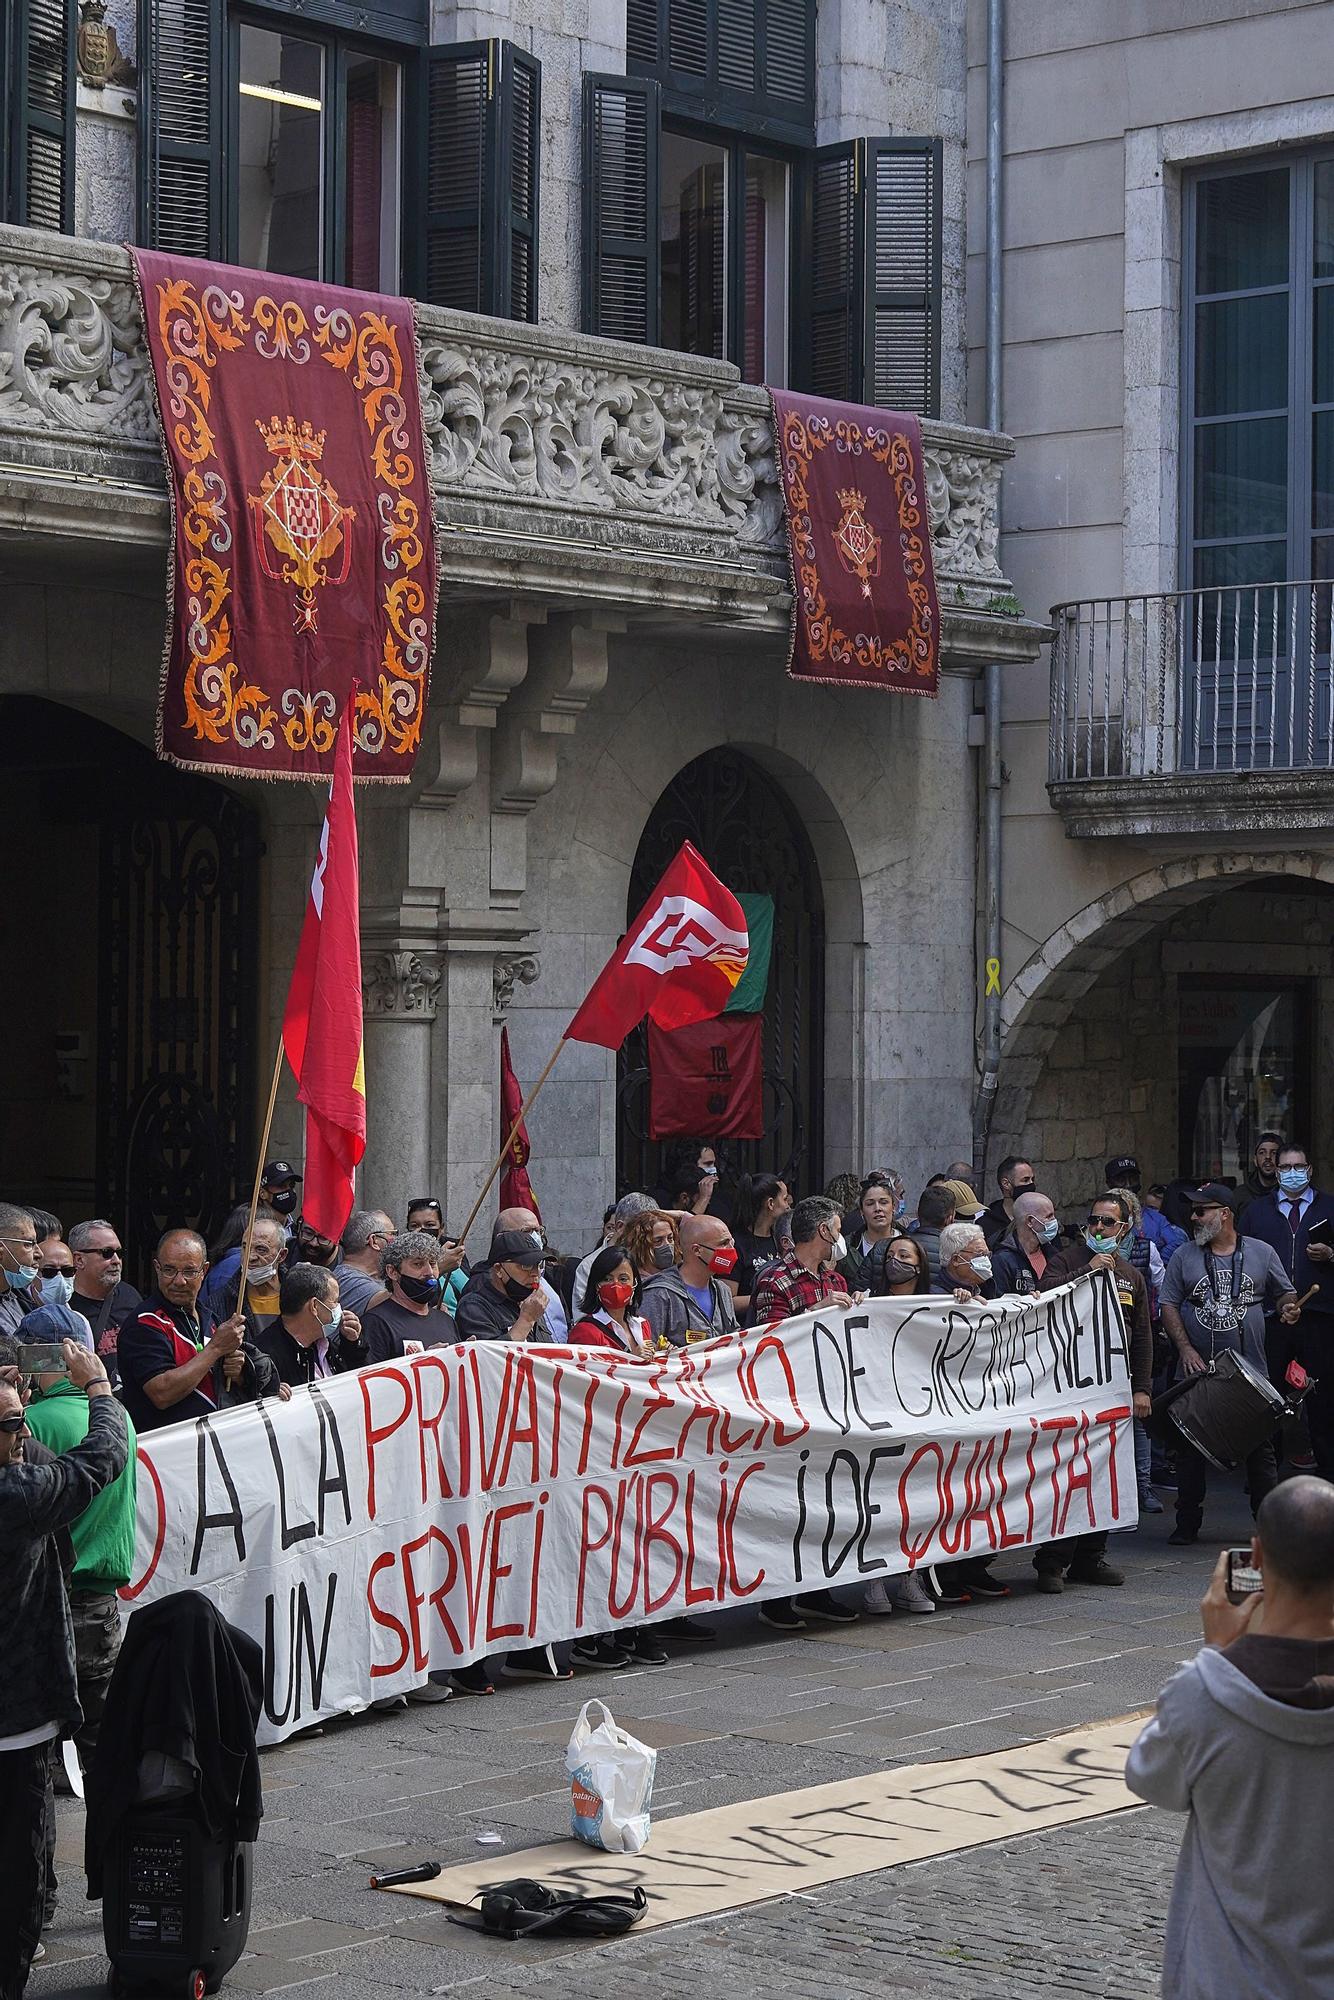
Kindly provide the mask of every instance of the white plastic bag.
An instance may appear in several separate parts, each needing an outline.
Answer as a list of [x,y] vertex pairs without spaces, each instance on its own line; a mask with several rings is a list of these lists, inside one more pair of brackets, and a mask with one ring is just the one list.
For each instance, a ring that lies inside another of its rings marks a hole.
[[[576,1722],[566,1753],[566,1766],[571,1778],[571,1832],[587,1844],[612,1852],[638,1853],[647,1843],[650,1826],[650,1805],[657,1752],[617,1726],[611,1713],[599,1699],[586,1702]],[[594,1725],[589,1718],[596,1710],[602,1719]]]

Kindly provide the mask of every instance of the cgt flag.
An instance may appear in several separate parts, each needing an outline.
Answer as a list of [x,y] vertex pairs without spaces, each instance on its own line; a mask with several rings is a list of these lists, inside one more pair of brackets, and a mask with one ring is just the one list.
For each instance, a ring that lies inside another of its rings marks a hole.
[[331,791],[283,1021],[284,1049],[298,1083],[298,1099],[306,1108],[305,1173],[302,1216],[322,1236],[338,1241],[354,1203],[354,1170],[365,1152],[366,1122],[359,914],[359,868],[352,767],[355,687],[344,710],[336,747]]
[[502,1027],[500,1043],[500,1113],[502,1134],[513,1134],[500,1179],[499,1202],[501,1208],[520,1207],[531,1210],[540,1217],[540,1212],[527,1171],[530,1154],[530,1146],[526,1126],[520,1119],[523,1101],[522,1091],[512,1066],[507,1027]]
[[673,860],[565,1031],[565,1038],[617,1049],[645,1015],[663,1029],[683,1027],[721,1014],[744,971],[750,947],[745,916],[737,898],[722,884],[688,841]]

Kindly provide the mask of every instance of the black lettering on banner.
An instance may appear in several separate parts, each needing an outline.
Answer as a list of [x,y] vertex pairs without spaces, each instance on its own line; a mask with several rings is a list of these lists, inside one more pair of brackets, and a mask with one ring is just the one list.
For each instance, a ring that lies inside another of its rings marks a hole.
[[[881,1558],[868,1559],[867,1546],[874,1524],[883,1509],[872,1497],[872,1488],[880,1460],[902,1458],[907,1447],[901,1444],[875,1446],[862,1458],[842,1446],[831,1454],[825,1473],[826,1526],[821,1551],[824,1577],[835,1579],[856,1546],[857,1571],[862,1576],[885,1572],[888,1564]],[[841,1465],[851,1476],[849,1513],[856,1514],[834,1561],[830,1559],[835,1534],[843,1531],[847,1518],[836,1494],[836,1480]]]
[[847,1360],[847,1374],[853,1408],[863,1428],[871,1433],[894,1429],[892,1419],[877,1420],[868,1416],[861,1406],[858,1383],[865,1380],[867,1371],[855,1362],[854,1330],[865,1331],[870,1327],[870,1316],[866,1314],[846,1316],[843,1322],[843,1339]]
[[805,1493],[806,1470],[811,1454],[809,1449],[803,1449],[799,1455],[799,1462],[796,1480],[796,1526],[793,1538],[794,1579],[799,1584],[803,1579],[802,1545],[807,1519],[807,1509]]
[[[345,1525],[351,1525],[352,1515],[349,1483],[340,1432],[334,1413],[318,1383],[311,1382],[310,1395],[320,1425],[320,1468],[317,1494],[319,1534],[325,1534],[326,1513],[325,1504],[328,1496],[337,1495],[342,1499]],[[336,1463],[336,1474],[330,1476],[329,1455],[331,1446]]]
[[[234,1536],[238,1562],[245,1562],[244,1518],[237,1490],[218,1440],[207,1417],[196,1421],[197,1441],[197,1509],[196,1528],[189,1573],[197,1574],[205,1534],[216,1528],[230,1528]],[[207,1454],[210,1447],[232,1504],[227,1512],[212,1515],[207,1512]]]
[[283,1636],[287,1670],[286,1694],[281,1712],[276,1706],[276,1683],[278,1636],[275,1630],[276,1594],[268,1594],[265,1603],[265,1628],[264,1703],[266,1714],[275,1726],[299,1722],[304,1713],[318,1711],[321,1702],[338,1580],[335,1572],[328,1577],[323,1624],[317,1653],[313,1618],[306,1581],[300,1578],[289,1589],[287,1626]]
[[[843,1436],[847,1436],[852,1428],[849,1413],[850,1386],[846,1361],[834,1331],[816,1318],[811,1329],[812,1348],[815,1360],[817,1392],[824,1410]],[[826,1346],[830,1352],[832,1366],[837,1368],[836,1407],[826,1380],[826,1363],[824,1357]]]
[[[890,1371],[895,1395],[905,1416],[920,1421],[933,1413],[934,1406],[931,1380],[906,1385],[899,1377],[900,1346],[905,1355],[912,1356],[914,1343],[909,1337],[915,1319],[923,1314],[931,1315],[938,1310],[938,1305],[916,1307],[904,1317],[892,1335],[890,1350]],[[909,1399],[913,1390],[920,1392],[923,1399],[917,1408]]]
[[314,1537],[317,1527],[313,1520],[299,1521],[289,1526],[287,1511],[287,1495],[285,1473],[277,1438],[265,1403],[261,1400],[257,1406],[259,1415],[266,1431],[270,1455],[273,1463],[279,1498],[279,1520],[282,1551],[286,1551],[296,1543]]

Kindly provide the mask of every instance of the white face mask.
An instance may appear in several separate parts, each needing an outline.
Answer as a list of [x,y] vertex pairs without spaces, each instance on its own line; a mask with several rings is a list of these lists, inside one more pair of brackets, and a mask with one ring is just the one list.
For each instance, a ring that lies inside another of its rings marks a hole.
[[73,1294],[73,1276],[63,1272],[56,1272],[51,1277],[40,1277],[37,1283],[38,1295],[43,1305],[69,1305]]
[[268,1286],[277,1275],[277,1263],[258,1268],[251,1268],[248,1273],[248,1283],[257,1286]]
[[837,1264],[848,1255],[846,1240],[841,1230],[829,1250],[829,1259]]
[[984,1281],[991,1278],[993,1269],[992,1260],[989,1255],[970,1257],[968,1260],[970,1267],[976,1275]]

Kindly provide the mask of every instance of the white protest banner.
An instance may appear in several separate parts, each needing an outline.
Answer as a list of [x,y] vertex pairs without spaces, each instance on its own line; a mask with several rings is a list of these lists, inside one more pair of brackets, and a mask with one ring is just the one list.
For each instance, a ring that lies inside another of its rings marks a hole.
[[960,1305],[948,1297],[878,1300],[845,1312],[815,1314],[643,1362],[601,1351],[492,1342],[449,1347],[320,1382],[294,1396],[155,1431],[141,1439],[136,1574],[121,1594],[129,1607],[186,1587],[205,1590],[266,1652],[262,1742],[420,1683],[427,1672],[519,1647],[813,1589],[851,1585],[934,1561],[989,1554],[1134,1522],[1137,1512],[1126,1335],[1113,1284],[1099,1273],[1038,1298]]

